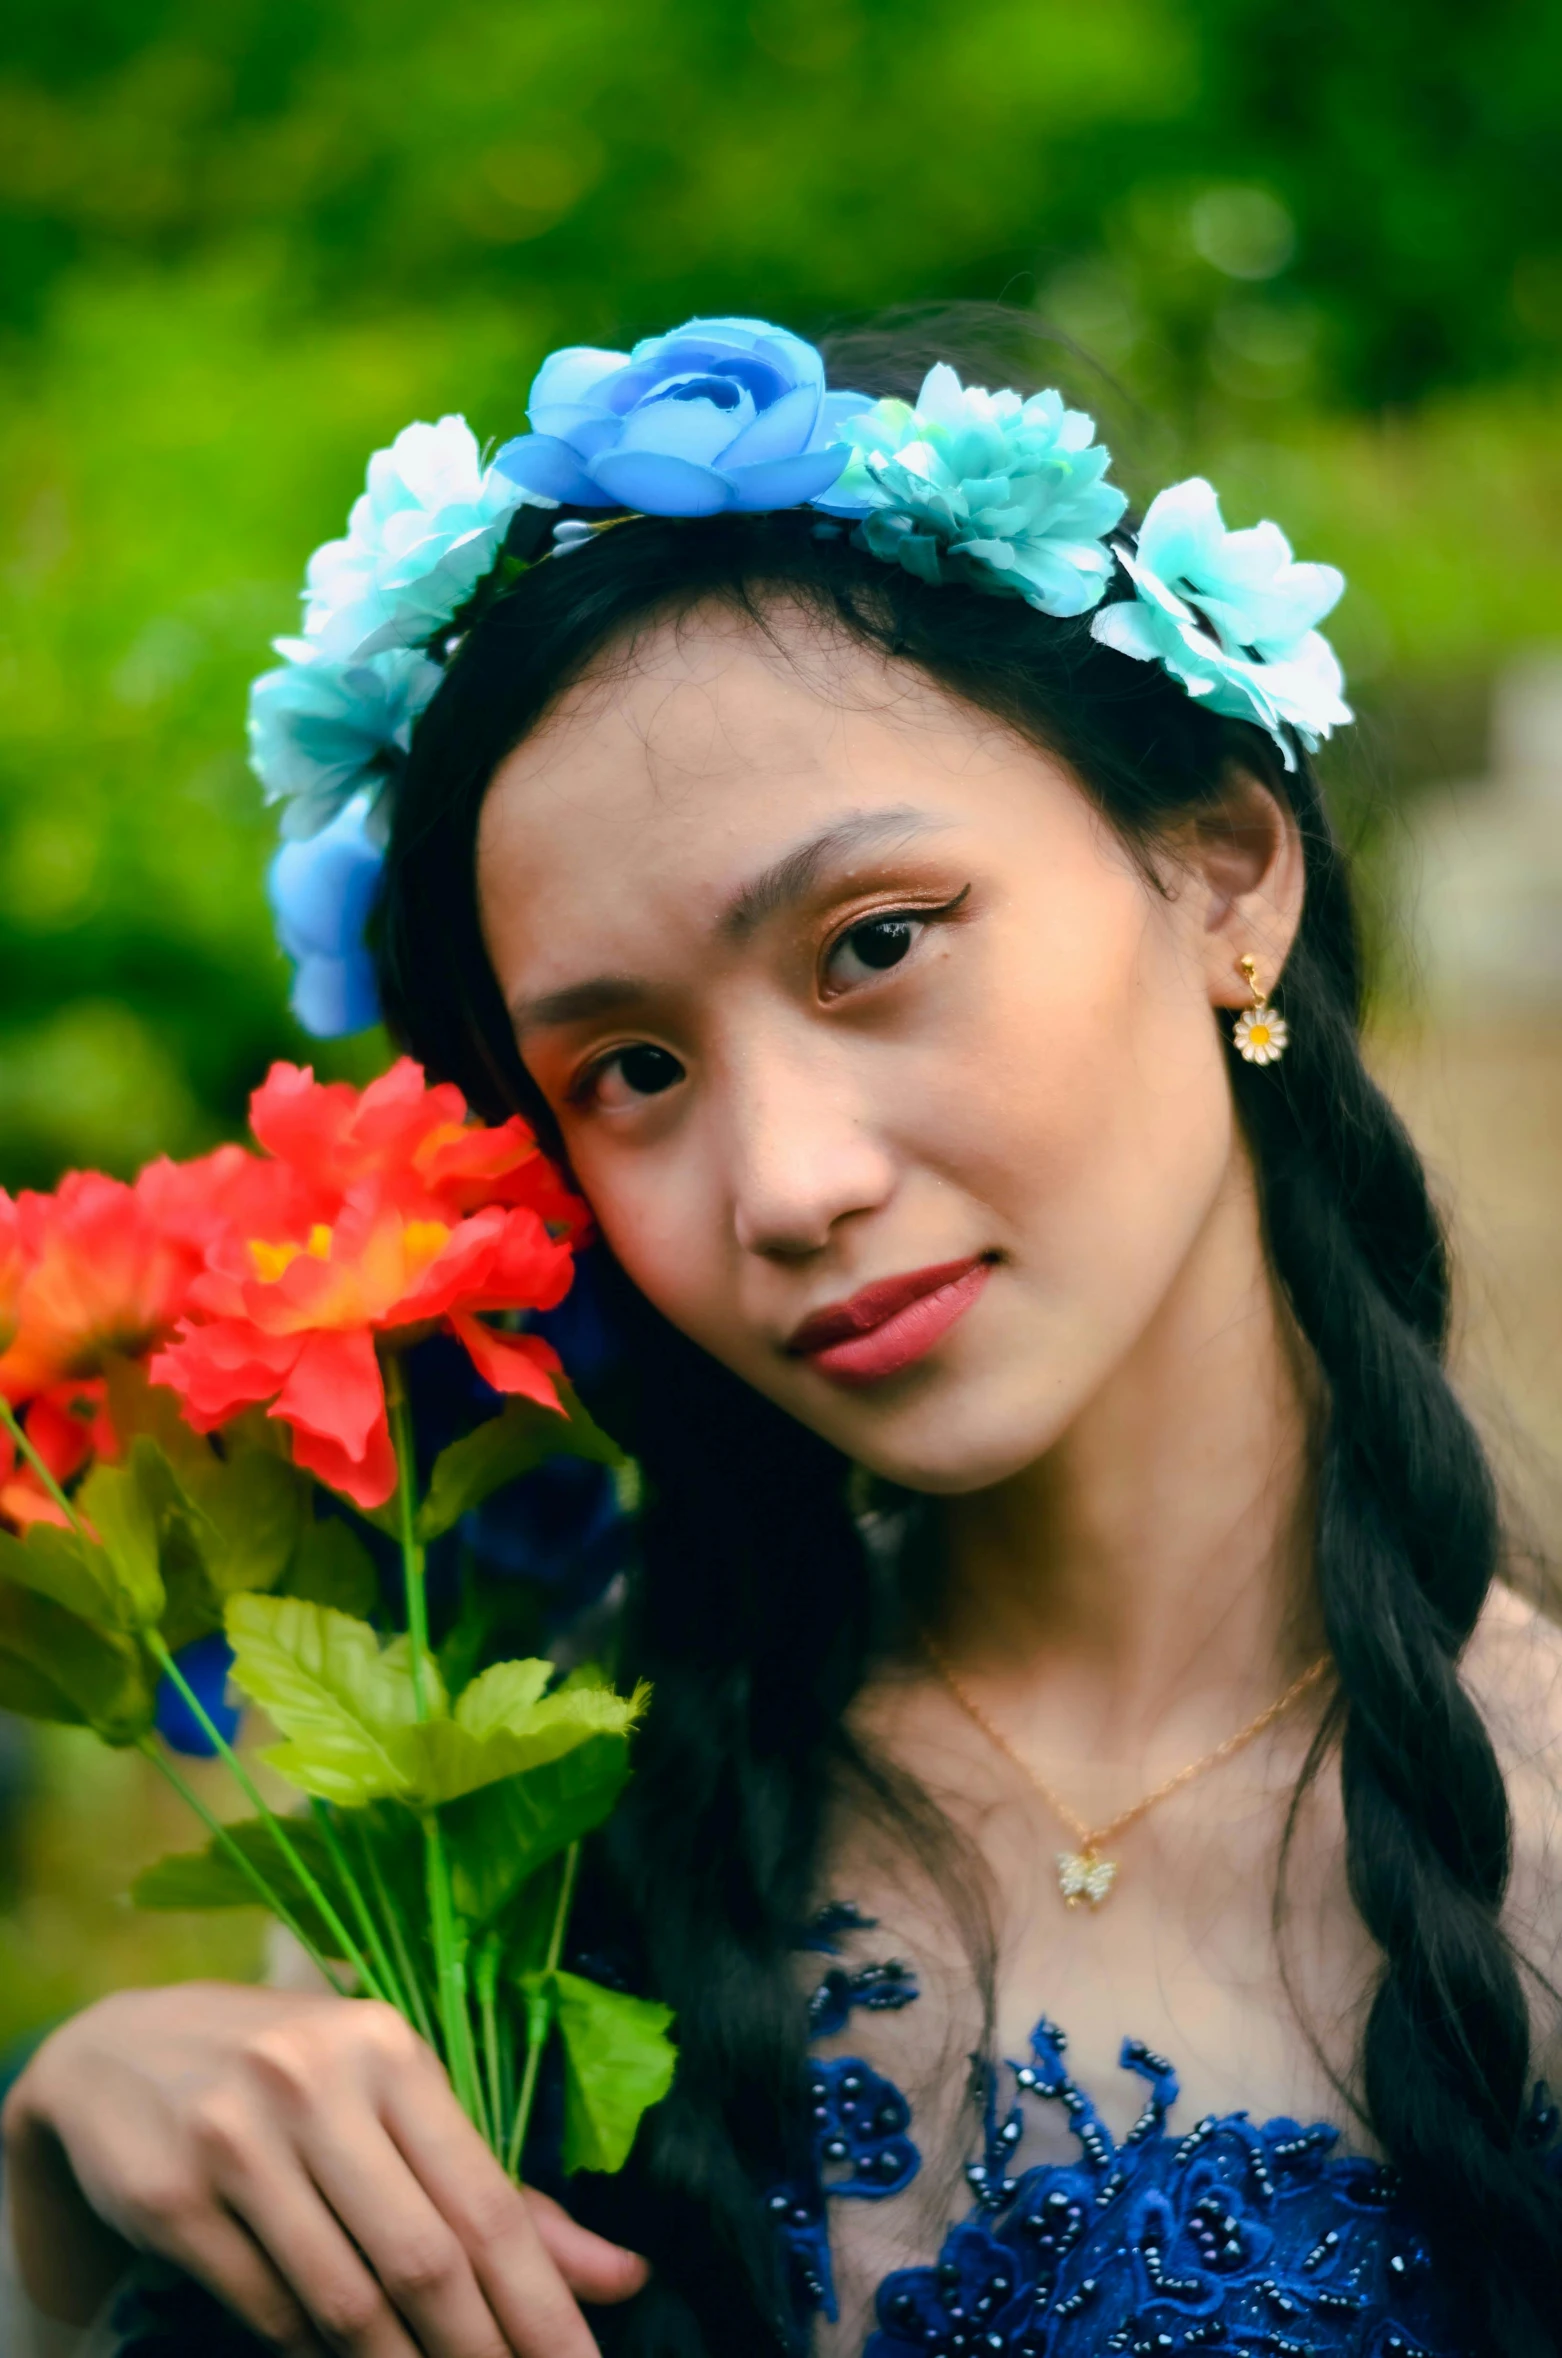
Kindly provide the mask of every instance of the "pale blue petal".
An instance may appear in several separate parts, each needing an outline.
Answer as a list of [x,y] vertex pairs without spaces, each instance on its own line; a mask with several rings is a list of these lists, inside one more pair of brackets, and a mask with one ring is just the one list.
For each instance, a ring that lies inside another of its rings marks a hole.
[[630,366],[628,354],[586,347],[568,347],[548,356],[535,376],[528,395],[527,413],[535,432],[563,435],[568,427],[554,422],[554,413],[604,406],[595,396],[617,373]]
[[739,427],[753,414],[746,402],[742,411],[725,410],[706,398],[669,398],[642,405],[627,417],[613,454],[650,453],[681,459],[699,467],[708,467],[725,453]]
[[730,489],[721,474],[678,457],[648,451],[607,453],[593,462],[591,471],[608,504],[619,505],[647,515],[696,516],[721,512],[731,505]]
[[771,512],[814,501],[839,475],[850,453],[843,444],[829,450],[811,451],[750,466],[732,466],[723,458],[720,469],[732,488],[732,506],[744,512]]
[[566,442],[548,434],[535,433],[515,438],[500,449],[492,463],[494,468],[532,494],[570,505],[602,505],[596,488],[575,452]]
[[315,1038],[340,1038],[367,1030],[380,1021],[381,1013],[374,962],[367,950],[340,959],[308,956],[298,962],[290,995],[290,1008],[300,1025]]
[[368,836],[366,798],[358,797],[328,827],[307,840],[284,843],[272,860],[267,885],[281,945],[295,958],[310,955],[342,956],[360,944],[379,888],[384,853]]
[[820,443],[831,443],[838,439],[851,440],[846,430],[850,421],[867,415],[874,408],[870,397],[848,390],[827,390],[822,396],[814,428],[814,439]]
[[753,418],[731,441],[722,462],[725,471],[793,457],[809,448],[819,407],[818,391],[812,386],[801,386],[785,394]]
[[1138,661],[1160,661],[1162,652],[1151,614],[1137,602],[1119,601],[1095,611],[1091,624],[1091,636],[1100,643]]

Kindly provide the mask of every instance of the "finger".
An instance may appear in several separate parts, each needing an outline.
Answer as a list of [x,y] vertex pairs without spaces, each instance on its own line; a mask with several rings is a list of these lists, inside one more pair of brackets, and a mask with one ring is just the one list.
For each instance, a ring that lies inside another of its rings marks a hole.
[[478,2281],[517,2358],[597,2358],[597,2347],[558,2268],[545,2248],[528,2203],[457,2106],[434,2108],[398,2081],[387,2092],[385,2118],[391,2136],[429,2196],[460,2238]]
[[313,2128],[302,2153],[318,2188],[430,2358],[509,2358],[510,2344],[480,2285],[460,2235],[413,2174],[405,2158],[376,2119],[371,2137],[356,2120],[351,2140],[327,2126]]
[[644,2257],[580,2225],[557,2201],[536,2189],[526,2188],[525,2199],[542,2243],[572,2291],[580,2298],[600,2306],[624,2301],[643,2288],[651,2272]]
[[289,2147],[256,2142],[252,2133],[242,2146],[217,2163],[216,2175],[222,2196],[288,2284],[309,2323],[329,2348],[358,2358],[418,2358],[416,2348],[383,2290]]
[[277,2269],[240,2222],[218,2208],[204,2212],[176,2235],[163,2234],[158,2240],[158,2251],[208,2290],[266,2343],[288,2354],[288,2358],[324,2358],[324,2347],[312,2329],[301,2305]]

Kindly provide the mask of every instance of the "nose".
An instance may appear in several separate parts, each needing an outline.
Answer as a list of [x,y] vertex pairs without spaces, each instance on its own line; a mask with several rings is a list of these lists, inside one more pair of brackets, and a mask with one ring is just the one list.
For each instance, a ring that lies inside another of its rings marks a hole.
[[730,1191],[735,1238],[743,1251],[772,1259],[803,1259],[825,1248],[840,1221],[878,1209],[888,1200],[895,1183],[895,1162],[843,1070],[832,1070],[813,1042],[809,1055],[789,1054],[781,1046],[751,1047],[731,1079],[727,1117]]

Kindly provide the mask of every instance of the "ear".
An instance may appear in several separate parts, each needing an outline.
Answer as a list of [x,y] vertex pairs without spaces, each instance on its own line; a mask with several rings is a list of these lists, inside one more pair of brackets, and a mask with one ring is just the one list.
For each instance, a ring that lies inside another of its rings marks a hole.
[[1238,962],[1244,954],[1253,956],[1261,989],[1274,989],[1300,923],[1305,883],[1304,855],[1299,830],[1292,810],[1251,772],[1233,767],[1218,802],[1200,814],[1184,843],[1185,895],[1200,911],[1209,996],[1212,1006],[1247,1006],[1251,994]]

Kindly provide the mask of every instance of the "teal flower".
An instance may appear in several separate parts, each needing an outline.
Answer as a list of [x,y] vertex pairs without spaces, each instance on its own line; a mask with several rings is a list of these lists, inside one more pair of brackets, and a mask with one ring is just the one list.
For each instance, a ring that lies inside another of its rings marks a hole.
[[813,502],[829,514],[858,518],[858,540],[876,556],[902,565],[926,581],[963,580],[985,591],[1019,596],[1041,611],[1062,617],[1083,614],[1100,602],[1113,568],[1104,537],[1122,519],[1126,496],[1104,480],[1110,452],[1095,443],[1094,422],[1050,389],[1025,400],[1016,392],[963,387],[954,370],[941,363],[928,372],[914,408],[899,400],[882,400],[843,426],[854,454],[839,482]]
[[440,666],[414,648],[394,648],[359,660],[331,661],[304,640],[278,640],[275,646],[289,660],[252,682],[248,726],[251,765],[269,803],[286,803],[280,829],[285,839],[307,839],[326,827],[356,794],[378,795],[405,763],[414,722],[430,700],[442,676]]
[[1135,598],[1105,607],[1092,620],[1093,637],[1135,660],[1157,661],[1211,711],[1263,726],[1278,745],[1288,770],[1297,766],[1288,730],[1310,751],[1354,715],[1343,699],[1343,673],[1327,640],[1314,628],[1344,592],[1344,576],[1333,566],[1295,561],[1285,535],[1271,522],[1231,533],[1224,527],[1215,490],[1199,477],[1162,491],[1150,506],[1132,551],[1119,544],[1115,553],[1134,586]]
[[558,503],[483,465],[477,440],[463,417],[448,414],[436,424],[411,423],[370,460],[366,489],[351,509],[347,537],[321,545],[310,559],[306,577],[304,634],[326,657],[341,660],[426,641],[453,616],[494,564],[513,513],[523,504],[551,507]]

